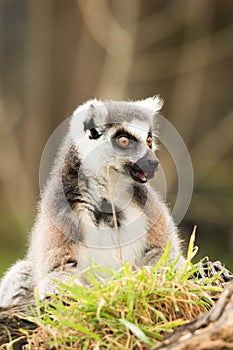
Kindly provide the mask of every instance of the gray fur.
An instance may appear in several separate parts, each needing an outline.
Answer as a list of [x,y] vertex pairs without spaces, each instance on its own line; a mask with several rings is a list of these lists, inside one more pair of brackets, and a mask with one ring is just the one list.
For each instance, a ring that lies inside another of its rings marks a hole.
[[[32,230],[29,249],[25,260],[16,263],[6,274],[0,284],[0,305],[9,305],[32,299],[33,289],[37,285],[41,299],[48,293],[56,293],[56,286],[50,277],[69,283],[71,278],[76,276],[75,283],[82,284],[78,275],[93,263],[118,269],[121,265],[118,242],[114,223],[107,171],[109,167],[112,186],[123,259],[139,266],[155,264],[162,254],[167,242],[171,240],[171,259],[175,260],[180,254],[180,245],[177,230],[167,208],[156,193],[144,179],[147,175],[142,168],[138,169],[135,164],[149,164],[156,160],[154,153],[156,145],[150,150],[146,143],[147,134],[154,128],[156,114],[161,106],[161,102],[157,97],[135,102],[104,102],[93,100],[78,108],[71,119],[70,129],[60,149],[41,199],[35,224]],[[132,136],[127,151],[118,145],[118,132],[123,129]],[[184,260],[181,256],[179,264]]]

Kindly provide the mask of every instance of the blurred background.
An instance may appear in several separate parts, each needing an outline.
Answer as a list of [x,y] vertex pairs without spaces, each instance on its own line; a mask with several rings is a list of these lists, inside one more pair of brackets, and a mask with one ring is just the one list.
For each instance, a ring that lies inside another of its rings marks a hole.
[[[219,259],[233,270],[233,217],[232,204],[233,188],[232,184],[233,170],[232,148],[233,130],[233,0],[227,0],[57,0],[0,0],[0,202],[0,275],[13,262],[25,254],[30,230],[35,216],[39,190],[38,170],[42,151],[51,133],[79,104],[93,97],[117,99],[139,99],[159,93],[165,100],[163,114],[176,128],[184,140],[192,158],[194,174],[194,190],[191,204],[180,226],[183,240],[188,240],[194,225],[198,226],[196,243],[199,247],[199,258],[208,255],[212,260]],[[168,201],[172,206],[177,187],[175,169],[163,150],[168,193]]]

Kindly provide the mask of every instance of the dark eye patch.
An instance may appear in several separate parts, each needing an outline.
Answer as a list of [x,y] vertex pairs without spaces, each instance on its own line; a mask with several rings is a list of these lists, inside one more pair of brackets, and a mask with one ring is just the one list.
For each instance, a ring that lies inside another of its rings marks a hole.
[[123,129],[119,129],[116,133],[113,138],[114,138],[117,139],[115,138],[125,137],[136,142],[138,141],[136,137],[128,132],[128,131],[122,128]]

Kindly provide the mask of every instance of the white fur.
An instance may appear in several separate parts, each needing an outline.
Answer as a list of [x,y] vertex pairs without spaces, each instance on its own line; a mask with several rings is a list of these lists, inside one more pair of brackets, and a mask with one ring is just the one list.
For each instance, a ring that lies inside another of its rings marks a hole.
[[[98,106],[102,107],[106,108],[105,107],[104,103],[100,100],[95,99],[91,99],[89,100],[78,107],[77,107],[73,113],[72,118],[73,120],[75,116],[79,114],[79,112],[87,111],[90,107],[92,105],[98,107]],[[75,126],[71,124],[71,131],[74,127]]]
[[[90,264],[95,264],[109,268],[118,269],[122,266],[121,255],[123,261],[133,263],[131,264],[139,265],[142,258],[146,240],[147,224],[147,219],[145,214],[138,209],[129,206],[125,211],[125,214],[129,219],[127,226],[119,227],[118,230],[114,229],[110,229],[103,224],[98,228],[91,226],[91,224],[86,226],[88,239],[85,246],[82,246],[79,251],[80,263],[79,268],[82,270],[86,269]],[[120,241],[120,249],[119,247],[118,238]],[[134,220],[136,216],[138,220]]]
[[[12,268],[8,270],[0,284],[0,306],[6,306],[10,304],[17,304],[21,302],[24,297],[29,301],[33,301],[33,292],[32,288],[33,288],[32,266],[30,262],[25,260],[20,260],[15,263]],[[28,296],[27,289],[32,291]],[[32,276],[29,279],[28,276]]]
[[145,108],[149,110],[154,113],[155,113],[159,112],[162,107],[164,103],[162,99],[157,95],[156,96],[147,98],[142,100],[139,100],[132,103],[134,103],[138,106]]

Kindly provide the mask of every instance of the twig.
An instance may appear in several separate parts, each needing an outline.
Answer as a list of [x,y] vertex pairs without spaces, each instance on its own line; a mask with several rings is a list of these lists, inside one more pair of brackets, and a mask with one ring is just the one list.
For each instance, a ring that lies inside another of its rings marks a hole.
[[120,236],[118,226],[116,213],[113,198],[113,194],[111,182],[110,175],[110,166],[107,166],[107,176],[109,187],[109,192],[112,209],[112,210],[114,225],[117,235],[118,246],[119,248],[120,258],[121,266],[123,262],[122,251],[120,241]]

